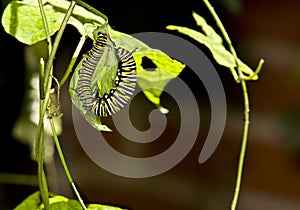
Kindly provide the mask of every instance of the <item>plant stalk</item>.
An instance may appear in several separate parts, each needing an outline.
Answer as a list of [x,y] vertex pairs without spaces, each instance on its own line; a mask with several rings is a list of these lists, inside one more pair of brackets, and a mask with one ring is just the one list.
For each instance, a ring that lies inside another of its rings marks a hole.
[[[220,29],[223,36],[229,47],[230,52],[231,52],[235,59],[237,69],[239,77],[237,81],[241,83],[242,91],[243,91],[244,105],[244,125],[243,132],[242,141],[239,159],[238,165],[238,169],[237,173],[235,190],[231,206],[231,210],[235,210],[237,205],[238,198],[239,198],[241,183],[243,169],[245,157],[247,141],[248,139],[249,121],[250,123],[249,117],[250,107],[249,103],[249,99],[247,89],[246,82],[243,76],[242,72],[239,68],[238,64],[238,60],[236,52],[233,46],[228,34],[225,29],[221,21],[211,5],[208,1],[209,0],[203,0],[203,1],[208,8],[214,18],[216,22],[216,23]],[[261,66],[263,62],[262,60],[259,65],[261,69]],[[259,73],[260,69],[256,72]]]
[[242,175],[245,158],[247,142],[249,125],[250,124],[249,115],[250,110],[249,105],[249,99],[247,90],[246,81],[245,80],[241,80],[241,84],[243,93],[244,101],[244,128],[240,153],[238,165],[238,168],[236,182],[235,191],[231,206],[231,210],[235,210],[237,205],[238,198],[239,198],[241,182]]
[[107,16],[102,13],[93,7],[86,3],[80,0],[74,0],[76,3],[84,7],[93,13],[100,16],[101,18],[105,19],[105,20],[107,24],[108,20]]
[[63,167],[68,180],[74,192],[82,207],[85,210],[87,209],[76,187],[69,170],[66,163],[61,147],[59,141],[56,130],[54,123],[52,118],[49,118],[50,123],[55,143],[58,153],[61,163]]
[[[73,10],[74,10],[76,3],[75,1],[71,1],[70,5],[60,27],[58,31],[55,39],[53,44],[53,48],[51,52],[48,60],[46,65],[45,74],[45,78],[49,78],[53,64],[54,58],[56,53],[61,39],[64,31],[69,19],[70,19]],[[46,81],[45,87],[49,86],[48,85],[48,81]]]
[[43,121],[44,117],[42,110],[44,106],[45,102],[43,98],[44,80],[43,73],[42,73],[44,69],[44,62],[42,58],[40,60],[40,72],[39,77],[40,103],[39,105],[40,109],[40,116],[39,123],[37,127],[36,135],[35,148],[36,158],[38,166],[38,182],[42,201],[43,201],[46,210],[50,209],[49,202],[49,195],[48,191],[47,182],[43,166],[44,160],[44,125]]
[[[45,103],[44,99],[45,97],[45,90],[44,85],[43,85],[45,80],[44,73],[44,63],[43,59],[41,59],[40,74],[39,73],[40,84],[39,88],[40,92],[40,115],[39,124],[37,128],[35,147],[36,149],[36,156],[38,167],[38,182],[42,200],[44,204],[46,210],[50,209],[47,182],[43,166],[44,152],[44,123],[43,125],[44,114],[41,112],[43,108],[42,108]],[[46,17],[44,9],[41,0],[38,0],[38,3],[40,11],[42,17],[42,21],[45,29],[46,37],[48,45],[48,52],[50,53],[52,50],[52,44],[50,34]]]
[[[45,14],[41,0],[38,0],[43,22],[45,29],[47,37],[48,42],[48,46],[50,50],[50,55],[45,69],[44,68],[43,62],[41,62],[40,79],[40,112],[39,121],[37,126],[35,147],[36,149],[36,156],[38,167],[38,179],[41,196],[43,202],[46,210],[50,210],[49,200],[49,196],[46,177],[43,167],[44,155],[44,119],[48,105],[50,96],[50,91],[52,83],[52,70],[54,57],[55,55],[64,30],[74,8],[76,3],[73,0],[71,3],[68,11],[64,18],[63,22],[57,34],[53,48],[53,50],[51,46],[51,40],[49,32],[46,18]],[[45,70],[45,75],[41,72]]]

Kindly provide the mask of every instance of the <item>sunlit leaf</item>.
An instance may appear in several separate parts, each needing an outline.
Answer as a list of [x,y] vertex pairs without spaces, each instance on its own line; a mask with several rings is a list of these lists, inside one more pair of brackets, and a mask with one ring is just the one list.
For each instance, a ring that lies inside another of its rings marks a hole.
[[[101,25],[105,23],[106,21],[101,17],[89,11],[81,6],[77,5],[76,5],[72,13],[72,16],[77,19],[82,23],[88,23],[95,22],[99,24],[97,25]],[[55,9],[57,8],[61,10],[62,8],[65,12],[69,8],[70,2],[71,1],[63,0],[47,0],[48,3],[52,5]]]
[[[29,0],[22,1],[12,1],[8,4],[3,13],[2,20],[2,24],[5,31],[9,34],[13,36],[21,42],[30,45],[42,40],[46,39],[46,34],[39,7],[38,6],[37,1]],[[44,9],[47,20],[50,35],[53,35],[59,28],[65,15],[65,11],[68,9],[70,2],[65,0],[49,0],[44,2],[43,9]],[[86,34],[84,24],[87,23],[96,23],[100,24],[105,22],[105,20],[80,6],[76,5],[68,23],[74,26],[78,30],[80,34],[84,35]]]
[[[82,210],[82,206],[80,205],[79,201],[71,199],[69,199],[63,196],[58,195],[52,196],[54,197],[49,198],[50,210]],[[40,208],[42,210],[44,210],[45,209],[43,205],[41,205]]]
[[[187,35],[194,39],[200,43],[206,45],[204,46],[208,47],[217,63],[224,66],[229,68],[233,68],[236,67],[236,63],[233,55],[224,47],[222,39],[215,31],[210,25],[208,25],[204,18],[194,12],[193,11],[193,16],[196,21],[197,25],[201,27],[203,32],[199,32],[195,30],[185,27],[171,25],[167,26],[167,29],[172,30],[178,30],[179,32]],[[251,68],[250,68],[244,63],[239,59],[238,60],[238,66],[240,70],[248,76],[252,75],[254,73]],[[253,80],[258,79],[258,78],[257,74],[252,78]],[[234,76],[235,76],[236,79],[236,73]]]
[[[80,205],[79,201],[73,199],[69,199],[66,197],[59,195],[55,195],[51,194],[53,195],[49,198],[50,210],[82,210],[82,206]],[[43,210],[45,209],[43,204],[42,203],[39,191],[36,191],[21,202],[18,206],[13,209],[16,210]],[[87,207],[88,210],[121,210],[123,209],[117,207],[105,205],[97,204],[88,204]]]
[[[5,31],[16,38],[21,42],[31,45],[46,38],[46,35],[39,8],[38,5],[26,4],[21,1],[11,1],[5,9],[2,18],[2,24]],[[51,35],[57,31],[60,26],[62,19],[64,15],[63,13],[56,13],[52,6],[46,4],[44,7],[49,27],[49,31]]]
[[106,205],[94,204],[89,204],[87,207],[88,210],[123,210],[120,208]]
[[75,200],[70,200],[67,202],[57,202],[50,205],[50,210],[81,210],[83,209],[79,202]]
[[[135,53],[134,56],[137,64],[138,74],[138,84],[141,88],[148,99],[158,107],[161,107],[160,102],[160,96],[163,91],[165,87],[172,79],[176,78],[185,66],[181,63],[171,58],[165,54],[158,50],[151,50],[141,53]],[[149,59],[155,64],[156,68],[150,70],[144,69],[142,65],[142,60],[146,57]]]
[[34,209],[32,210],[38,209],[39,206],[41,202],[40,196],[40,192],[38,191],[30,195],[24,200],[16,207],[15,206],[14,210],[25,210]]

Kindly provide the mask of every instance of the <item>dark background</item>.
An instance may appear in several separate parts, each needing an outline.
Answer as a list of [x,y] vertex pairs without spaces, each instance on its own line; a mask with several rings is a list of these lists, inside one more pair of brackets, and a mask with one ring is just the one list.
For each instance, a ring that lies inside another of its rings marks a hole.
[[[242,210],[265,209],[282,210],[295,210],[300,208],[300,137],[299,133],[300,123],[299,97],[300,83],[300,42],[299,15],[300,3],[296,0],[287,0],[283,2],[278,0],[255,0],[233,1],[219,0],[212,3],[229,33],[240,58],[254,68],[261,57],[265,59],[265,65],[257,82],[248,82],[251,107],[251,119],[249,139],[238,209]],[[75,135],[71,115],[71,101],[68,95],[68,84],[62,88],[63,132],[60,139],[70,171],[86,203],[104,203],[134,209],[170,209],[174,210],[187,209],[228,209],[233,196],[243,124],[242,94],[240,86],[234,82],[229,71],[213,62],[210,52],[204,47],[199,45],[215,65],[224,85],[228,104],[228,117],[223,137],[217,149],[209,160],[202,164],[198,164],[197,159],[202,147],[209,124],[209,105],[205,90],[197,81],[189,80],[189,69],[185,70],[180,76],[186,80],[197,96],[202,117],[199,137],[192,150],[182,162],[169,171],[158,176],[144,179],[132,179],[116,176],[105,171],[96,165],[83,151]],[[0,173],[12,173],[35,174],[37,166],[30,158],[29,148],[12,137],[11,130],[20,112],[26,85],[26,76],[24,66],[24,45],[6,33],[1,26],[0,32],[1,60],[0,68],[1,104]],[[197,44],[179,33],[164,30],[166,25],[173,24],[198,29],[191,15],[192,10],[205,17],[210,24],[217,28],[202,2],[189,0],[180,2],[151,0],[146,2],[130,0],[122,1],[88,1],[94,6],[109,17],[110,25],[115,29],[129,34],[141,32],[154,31],[173,33]],[[38,188],[3,183],[0,178],[0,209],[11,209]],[[70,26],[68,26],[56,59],[56,75],[60,78],[79,38],[77,31]],[[55,193],[74,197],[59,161],[55,155],[56,177],[51,178],[50,190]],[[140,104],[145,107],[145,116],[141,115],[141,119],[147,121],[147,115],[151,107],[141,94],[133,105]],[[158,153],[172,143],[167,139],[162,139],[156,151]],[[162,99],[167,105],[170,100],[167,95]],[[4,8],[2,3],[1,14]],[[147,129],[147,125],[141,128]]]

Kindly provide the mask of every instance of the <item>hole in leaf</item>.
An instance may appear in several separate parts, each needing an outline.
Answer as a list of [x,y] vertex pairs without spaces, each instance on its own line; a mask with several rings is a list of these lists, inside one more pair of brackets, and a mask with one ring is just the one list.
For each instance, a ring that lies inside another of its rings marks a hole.
[[142,61],[141,65],[143,68],[144,69],[147,71],[155,71],[157,67],[155,63],[154,65],[154,62],[146,56],[144,56],[143,58],[142,56]]

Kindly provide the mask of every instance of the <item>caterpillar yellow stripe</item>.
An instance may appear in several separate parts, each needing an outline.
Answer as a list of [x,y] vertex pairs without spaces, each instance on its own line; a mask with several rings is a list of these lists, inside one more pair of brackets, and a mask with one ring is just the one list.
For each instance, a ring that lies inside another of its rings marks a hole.
[[136,63],[131,52],[121,47],[115,48],[115,55],[117,59],[118,63],[118,67],[116,75],[114,82],[114,87],[105,93],[100,98],[97,91],[93,92],[92,87],[91,80],[98,61],[99,61],[103,53],[106,45],[107,46],[108,39],[107,34],[99,33],[96,42],[91,50],[87,52],[86,56],[82,63],[82,68],[78,72],[79,79],[78,80],[78,84],[77,93],[83,105],[83,108],[95,114],[95,115],[103,117],[108,116],[115,114],[128,103],[135,89],[136,85]]

